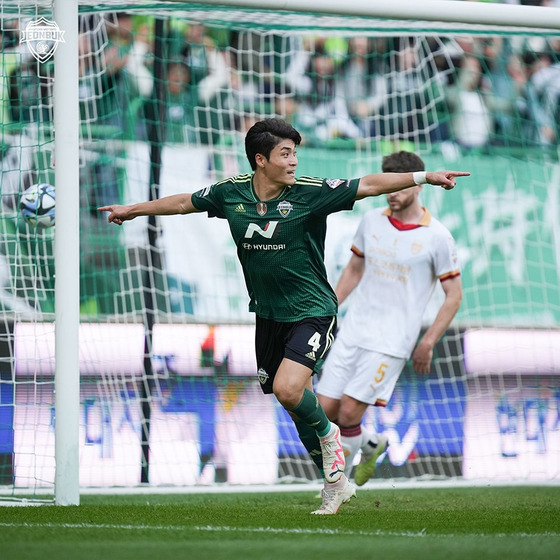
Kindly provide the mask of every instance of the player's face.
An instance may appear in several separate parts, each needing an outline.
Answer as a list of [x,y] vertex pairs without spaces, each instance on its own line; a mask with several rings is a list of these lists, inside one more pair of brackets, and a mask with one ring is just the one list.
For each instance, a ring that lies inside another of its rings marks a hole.
[[268,179],[272,182],[281,185],[291,185],[295,183],[296,177],[296,169],[298,161],[296,154],[296,145],[292,140],[284,139],[272,149],[269,159],[262,158],[263,168]]
[[391,210],[394,212],[399,212],[404,210],[416,202],[418,195],[420,191],[420,186],[414,186],[397,192],[388,194],[387,197],[387,201]]

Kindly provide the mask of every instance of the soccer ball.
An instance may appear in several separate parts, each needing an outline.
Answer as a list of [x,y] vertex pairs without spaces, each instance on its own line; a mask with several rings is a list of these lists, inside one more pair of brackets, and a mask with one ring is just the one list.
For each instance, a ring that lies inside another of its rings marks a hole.
[[55,223],[55,187],[46,183],[41,183],[30,186],[24,193],[21,198],[19,207],[23,217],[26,222],[33,227],[41,229],[52,227]]

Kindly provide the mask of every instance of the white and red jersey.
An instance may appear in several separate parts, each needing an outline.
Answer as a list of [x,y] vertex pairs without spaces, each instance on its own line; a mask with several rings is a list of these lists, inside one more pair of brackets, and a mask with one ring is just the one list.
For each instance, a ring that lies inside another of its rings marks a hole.
[[364,215],[354,237],[352,250],[356,255],[365,259],[365,270],[362,278],[353,292],[347,313],[342,320],[338,336],[346,343],[392,356],[409,359],[417,341],[422,324],[422,317],[438,280],[444,281],[460,274],[455,242],[448,229],[425,209],[425,213],[419,224],[403,224],[391,216],[391,210],[387,209],[372,209]]

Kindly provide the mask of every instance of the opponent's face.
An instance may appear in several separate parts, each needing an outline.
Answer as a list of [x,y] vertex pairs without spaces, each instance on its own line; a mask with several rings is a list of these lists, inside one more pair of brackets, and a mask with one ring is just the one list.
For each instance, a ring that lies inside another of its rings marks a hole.
[[391,193],[387,195],[387,201],[391,210],[394,212],[399,212],[404,210],[416,202],[419,193],[421,189],[421,185],[417,185],[397,192]]
[[296,154],[296,145],[291,139],[284,139],[272,149],[268,161],[264,156],[257,154],[256,160],[258,165],[264,172],[269,180],[274,183],[281,185],[291,185],[295,183],[296,177],[296,169],[298,161]]

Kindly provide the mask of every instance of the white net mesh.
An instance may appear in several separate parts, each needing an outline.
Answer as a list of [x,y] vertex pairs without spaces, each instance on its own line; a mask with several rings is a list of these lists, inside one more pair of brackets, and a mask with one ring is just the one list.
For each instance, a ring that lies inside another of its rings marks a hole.
[[[153,145],[161,148],[159,196],[200,188],[249,168],[243,151],[243,135],[254,120],[275,115],[291,121],[305,137],[298,154],[300,173],[324,177],[355,177],[379,170],[382,156],[400,148],[421,154],[428,169],[458,167],[472,171],[474,177],[451,194],[424,188],[422,203],[452,231],[460,252],[465,299],[452,328],[437,347],[430,376],[418,377],[408,365],[387,408],[369,410],[365,422],[391,435],[391,447],[377,471],[378,478],[412,477],[517,480],[548,480],[560,477],[558,350],[560,250],[558,171],[558,31],[521,21],[519,27],[375,17],[178,2],[80,2],[79,68],[80,78],[81,367],[80,476],[82,485],[135,485],[140,482],[147,409],[150,413],[150,485],[253,484],[314,480],[319,477],[284,410],[259,392],[253,354],[253,318],[247,311],[246,291],[227,225],[202,215],[164,218],[150,231],[146,220],[138,219],[121,229],[109,227],[95,209],[103,204],[144,200],[153,195]],[[0,362],[0,482],[11,496],[23,488],[51,492],[54,484],[54,325],[54,284],[53,229],[37,230],[24,223],[17,206],[22,191],[34,182],[53,182],[53,61],[38,63],[19,39],[19,32],[39,16],[52,19],[52,2],[2,2],[2,113],[0,288],[1,357]],[[334,284],[348,259],[352,236],[363,213],[383,200],[360,202],[354,212],[331,216],[326,251],[327,270]],[[144,359],[148,310],[156,318],[149,357],[153,372],[147,376]],[[442,296],[439,291],[426,312],[425,325],[433,320]],[[163,90],[163,113],[156,96]],[[150,248],[149,233],[158,240]]]

